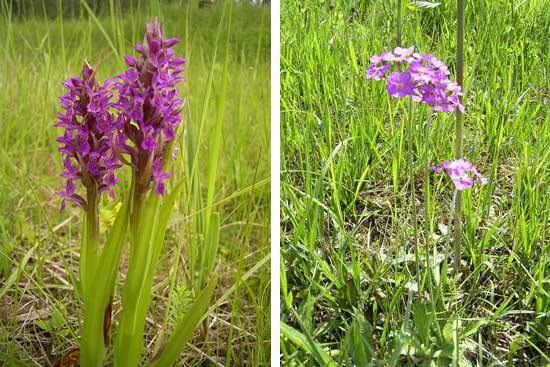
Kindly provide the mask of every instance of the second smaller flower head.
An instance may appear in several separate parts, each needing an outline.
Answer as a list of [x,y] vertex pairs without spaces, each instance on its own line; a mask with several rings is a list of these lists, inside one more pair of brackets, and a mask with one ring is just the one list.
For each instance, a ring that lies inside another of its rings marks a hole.
[[487,178],[481,175],[473,164],[463,159],[459,159],[454,161],[446,161],[439,165],[431,168],[435,172],[447,171],[446,172],[453,182],[457,190],[461,191],[469,188],[473,185],[475,181],[479,181],[482,185],[486,185],[488,182]]

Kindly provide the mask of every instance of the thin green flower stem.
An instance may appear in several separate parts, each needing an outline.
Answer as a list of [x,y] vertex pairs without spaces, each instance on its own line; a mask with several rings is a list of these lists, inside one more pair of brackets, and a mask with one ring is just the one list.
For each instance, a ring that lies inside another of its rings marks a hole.
[[433,116],[433,109],[431,106],[429,109],[425,130],[425,143],[424,166],[424,194],[425,216],[425,241],[426,263],[427,270],[431,269],[430,258],[429,254],[430,246],[431,229],[430,206],[430,161],[429,157],[430,143],[430,135],[431,127]]
[[417,281],[417,286],[420,291],[420,284],[421,278],[418,240],[418,225],[416,208],[415,177],[413,163],[413,125],[414,121],[413,116],[413,102],[412,97],[409,97],[408,112],[408,138],[409,142],[408,147],[408,160],[410,192],[410,208],[413,222],[414,234],[415,262]]
[[[430,299],[429,303],[433,313],[436,314],[437,310],[436,306],[437,300],[442,298],[441,289],[434,288],[436,274],[433,273],[436,271],[433,262],[435,258],[435,253],[436,249],[434,247],[434,256],[430,258],[430,253],[432,230],[432,223],[430,209],[431,196],[430,185],[430,141],[430,134],[434,115],[433,107],[430,107],[428,113],[425,129],[425,141],[424,164],[424,200],[425,220],[424,224],[425,236],[425,242],[426,272],[428,275],[426,278],[429,290],[428,292]],[[441,330],[439,324],[435,323],[439,334],[441,334]]]
[[[456,69],[456,79],[458,84],[463,88],[464,74],[464,36],[465,0],[457,0],[457,47],[456,60],[457,64]],[[460,190],[456,196],[454,222],[454,247],[455,253],[454,258],[457,276],[461,270],[460,260],[461,256],[462,228],[461,197]],[[463,114],[457,107],[456,112],[455,137],[455,158],[458,159],[462,157],[463,153]],[[463,97],[459,97],[461,103]]]

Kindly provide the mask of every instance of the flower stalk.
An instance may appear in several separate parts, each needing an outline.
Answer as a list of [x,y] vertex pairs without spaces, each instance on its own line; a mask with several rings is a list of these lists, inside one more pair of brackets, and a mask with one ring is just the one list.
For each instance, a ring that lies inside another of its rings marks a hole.
[[95,185],[91,185],[87,191],[86,229],[81,250],[82,258],[80,264],[81,284],[84,303],[84,317],[81,335],[81,345],[80,349],[81,359],[81,365],[84,367],[96,367],[101,366],[105,353],[105,347],[103,335],[102,310],[99,303],[94,302],[94,290],[92,287],[92,280],[96,271],[98,262],[99,240],[99,217],[98,194]]
[[83,279],[81,279],[82,286],[84,291],[85,297],[90,297],[90,284],[91,280],[86,278],[90,274],[94,274],[97,261],[97,257],[99,249],[99,208],[97,188],[93,184],[87,191],[86,229],[86,238],[85,253],[86,255],[84,265],[86,269],[81,272]]
[[[465,12],[465,0],[457,0],[457,28],[456,75],[457,83],[462,89],[464,78],[464,34]],[[454,242],[454,259],[457,275],[461,270],[461,265],[460,261],[461,257],[462,227],[461,193],[459,190],[456,195],[453,232]],[[455,136],[455,158],[458,159],[463,156],[463,111],[457,109],[456,113]],[[461,102],[462,97],[459,96]]]
[[427,269],[431,269],[430,262],[430,251],[431,229],[430,204],[430,172],[431,174],[430,165],[430,135],[433,116],[433,108],[430,107],[428,113],[425,129],[425,138],[424,147],[425,151],[424,156],[424,200],[425,222],[425,243],[426,259]]
[[[429,164],[430,132],[433,112],[447,112],[458,111],[457,116],[461,115],[464,110],[462,103],[462,90],[460,84],[449,79],[450,73],[448,67],[440,60],[433,55],[414,52],[414,47],[404,48],[398,46],[392,51],[385,51],[378,55],[373,55],[370,59],[371,63],[366,72],[366,78],[377,80],[385,79],[387,92],[392,97],[398,99],[409,97],[408,116],[408,156],[410,195],[410,209],[413,223],[417,270],[417,280],[419,288],[421,279],[419,265],[418,224],[417,218],[415,176],[413,161],[414,151],[413,147],[414,141],[413,102],[425,104],[430,107],[425,131],[424,154],[424,205],[426,217],[424,231],[426,253],[428,253],[431,233],[430,206],[430,168]],[[476,173],[468,167],[460,166],[458,175],[466,174],[465,179],[470,187],[474,180],[467,174]],[[426,255],[426,267],[431,268],[428,255]],[[460,154],[462,151],[462,143],[460,139]],[[462,128],[460,123],[460,134]]]
[[408,130],[408,161],[410,193],[410,213],[412,217],[413,225],[413,231],[415,255],[415,263],[417,282],[417,286],[420,287],[420,281],[421,277],[420,266],[418,235],[418,224],[416,204],[416,197],[415,176],[413,160],[414,152],[414,124],[413,101],[411,96],[408,102],[408,124],[407,122]]

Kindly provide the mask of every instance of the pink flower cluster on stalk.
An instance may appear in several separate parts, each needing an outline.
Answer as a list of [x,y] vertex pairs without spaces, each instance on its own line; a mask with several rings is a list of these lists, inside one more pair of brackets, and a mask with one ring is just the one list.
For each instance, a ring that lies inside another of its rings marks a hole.
[[[119,182],[114,173],[124,163],[132,166],[136,174],[136,190],[140,193],[145,193],[154,186],[156,195],[164,195],[166,179],[170,177],[169,173],[164,171],[165,156],[170,156],[172,152],[166,152],[170,142],[175,139],[175,131],[182,119],[180,112],[184,102],[179,96],[176,84],[185,80],[180,75],[184,70],[185,58],[175,58],[172,46],[179,42],[177,38],[164,39],[162,26],[155,19],[147,24],[144,42],[134,47],[141,57],[137,59],[129,55],[124,58],[129,68],[114,81],[107,79],[103,85],[96,81],[96,71],[86,62],[80,76],[67,79],[62,83],[69,91],[58,100],[66,113],[58,113],[58,121],[55,126],[64,128],[63,136],[57,139],[61,146],[59,150],[64,156],[64,171],[60,174],[67,180],[64,189],[55,192],[63,198],[61,210],[65,209],[67,200],[87,210],[86,200],[76,192],[75,181],[81,180],[88,193],[94,193],[97,197],[106,190],[114,198],[113,187]],[[125,156],[130,156],[129,163]]]
[[446,161],[439,165],[431,168],[435,172],[440,172],[445,171],[454,183],[456,190],[461,191],[470,188],[474,183],[475,181],[479,181],[482,185],[486,185],[488,182],[487,178],[481,175],[473,164],[468,161],[461,159],[453,161]]
[[377,80],[386,79],[386,90],[394,98],[403,98],[410,95],[414,101],[431,105],[435,111],[446,112],[451,112],[458,109],[463,112],[464,108],[459,99],[462,94],[461,87],[455,82],[449,80],[449,71],[446,65],[433,55],[414,52],[414,47],[406,48],[397,47],[392,51],[385,51],[379,55],[374,55],[370,58],[371,64],[366,72],[366,78]]
[[183,66],[186,60],[182,58],[174,58],[174,51],[171,47],[180,41],[176,38],[164,40],[162,26],[154,19],[148,26],[143,44],[137,44],[134,49],[142,56],[138,59],[128,55],[124,58],[129,68],[124,74],[118,75],[115,85],[119,98],[115,106],[121,113],[119,121],[119,129],[116,140],[115,150],[118,155],[127,154],[131,157],[131,165],[136,168],[137,175],[136,188],[139,192],[144,192],[149,189],[150,183],[156,183],[155,192],[160,195],[164,195],[165,187],[164,180],[170,177],[169,173],[163,171],[165,150],[169,142],[175,139],[175,130],[181,121],[180,111],[185,101],[179,98],[176,84],[185,80],[179,74],[185,70]]
[[64,127],[64,134],[56,140],[62,145],[57,149],[64,155],[64,170],[60,175],[66,179],[65,189],[55,192],[62,197],[61,211],[65,209],[67,199],[87,211],[87,204],[85,199],[75,192],[75,180],[81,180],[86,189],[99,194],[107,190],[114,199],[113,187],[118,181],[114,172],[121,166],[113,153],[111,143],[116,129],[114,117],[109,111],[113,105],[111,101],[113,95],[110,90],[111,81],[107,80],[103,85],[99,84],[95,77],[96,70],[85,63],[82,70],[80,78],[76,77],[64,81],[63,85],[68,89],[68,93],[59,98],[60,104],[66,111],[57,115],[59,121],[53,126]]
[[[366,79],[382,80],[386,78],[386,91],[394,98],[403,98],[410,95],[414,101],[430,105],[435,111],[450,112],[457,110],[464,112],[464,107],[460,102],[460,98],[463,94],[460,85],[449,80],[450,73],[448,67],[440,60],[433,55],[414,52],[414,47],[406,48],[397,47],[392,51],[385,51],[379,55],[373,55],[370,59],[371,64],[366,72]],[[439,165],[432,167],[433,171],[438,172],[445,171],[454,183],[456,189],[460,191],[470,188],[477,181],[484,185],[489,181],[481,175],[473,164],[463,159],[452,161],[446,161]]]

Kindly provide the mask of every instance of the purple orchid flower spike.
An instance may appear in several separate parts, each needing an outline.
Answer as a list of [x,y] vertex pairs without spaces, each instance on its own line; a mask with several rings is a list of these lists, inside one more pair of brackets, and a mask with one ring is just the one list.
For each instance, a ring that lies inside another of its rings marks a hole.
[[[381,80],[386,78],[386,90],[394,98],[403,98],[410,95],[415,102],[431,105],[436,112],[451,112],[458,109],[464,113],[464,107],[460,102],[459,97],[463,95],[461,88],[458,84],[449,80],[450,73],[447,66],[440,60],[433,55],[414,52],[414,47],[406,48],[397,47],[392,51],[385,51],[379,55],[373,55],[370,59],[371,64],[366,72],[367,79]],[[396,70],[387,74],[392,68]]]
[[60,104],[65,109],[65,113],[58,113],[58,121],[54,126],[64,128],[63,135],[56,141],[62,145],[57,149],[64,155],[64,170],[60,175],[67,180],[64,190],[56,191],[63,199],[61,206],[61,212],[65,209],[67,200],[87,210],[89,202],[77,193],[74,181],[81,180],[88,193],[88,201],[93,196],[94,203],[102,192],[107,191],[114,198],[113,187],[119,182],[114,173],[120,166],[116,157],[113,153],[111,143],[115,130],[115,122],[113,116],[109,111],[112,106],[111,100],[113,96],[110,90],[112,83],[108,80],[101,86],[95,78],[96,71],[86,62],[82,70],[80,78],[74,77],[63,82],[64,86],[68,89],[68,93],[59,98]]
[[[118,131],[115,141],[115,152],[123,162],[131,165],[136,171],[136,192],[145,193],[156,183],[155,192],[160,195],[164,195],[164,182],[170,175],[163,171],[166,153],[170,142],[175,139],[175,132],[181,121],[181,109],[185,101],[180,98],[176,84],[185,80],[180,74],[185,70],[183,64],[187,61],[183,58],[175,58],[172,46],[179,42],[178,38],[165,39],[162,25],[155,19],[147,24],[143,44],[136,44],[135,49],[141,56],[138,60],[129,54],[124,58],[129,68],[125,73],[117,76],[115,86],[120,96],[115,106],[121,113],[117,122]],[[123,155],[129,156],[129,162],[125,159]]]
[[445,171],[454,183],[456,190],[461,191],[470,188],[474,183],[475,181],[479,181],[482,185],[486,185],[488,182],[487,178],[481,175],[473,164],[463,159],[459,159],[454,161],[446,161],[439,165],[431,168],[435,172],[440,172]]

